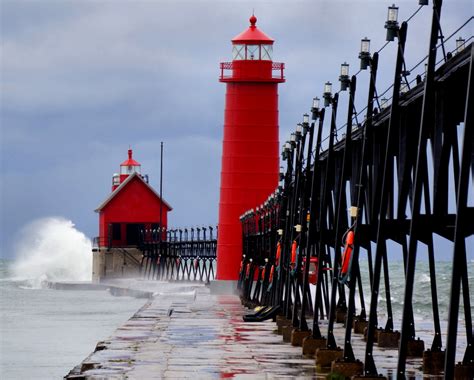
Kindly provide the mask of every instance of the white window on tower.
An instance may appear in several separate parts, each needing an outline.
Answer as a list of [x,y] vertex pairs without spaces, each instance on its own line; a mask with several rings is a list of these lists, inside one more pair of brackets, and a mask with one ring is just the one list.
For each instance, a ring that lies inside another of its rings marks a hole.
[[261,45],[261,59],[264,60],[272,60],[272,54],[273,46],[271,45]]
[[259,60],[260,58],[259,53],[259,49],[260,45],[247,45],[247,55],[246,59],[249,60]]
[[244,60],[245,58],[245,45],[233,45],[233,60]]

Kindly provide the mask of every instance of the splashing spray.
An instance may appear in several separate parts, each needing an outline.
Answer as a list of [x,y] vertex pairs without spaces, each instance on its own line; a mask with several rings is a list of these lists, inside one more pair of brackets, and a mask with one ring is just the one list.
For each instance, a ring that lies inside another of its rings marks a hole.
[[47,281],[90,281],[92,276],[92,264],[91,241],[81,232],[76,229],[72,221],[59,217],[48,217],[36,220],[27,225],[20,231],[19,238],[15,251],[16,259],[12,269],[16,279],[28,281],[32,287],[40,287],[42,282]]

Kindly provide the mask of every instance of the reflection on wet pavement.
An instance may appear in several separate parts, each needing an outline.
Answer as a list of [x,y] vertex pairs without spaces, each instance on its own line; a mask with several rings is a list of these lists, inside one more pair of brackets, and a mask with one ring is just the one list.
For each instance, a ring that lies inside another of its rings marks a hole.
[[[211,295],[208,289],[201,285],[191,285],[186,293],[169,292],[163,291],[140,310],[105,342],[99,343],[98,349],[71,372],[68,378],[147,379],[176,378],[206,378],[265,379],[283,378],[326,379],[327,373],[317,373],[314,358],[303,357],[301,347],[295,347],[283,342],[281,335],[274,334],[275,324],[270,321],[259,323],[244,323],[241,316],[249,311],[242,306],[237,296],[223,296]],[[375,349],[374,354],[379,371],[386,375],[390,374],[396,366],[396,350],[387,350]],[[363,359],[365,345],[361,336],[354,335],[353,340],[354,351],[359,359]],[[415,360],[407,364],[409,374],[421,377],[421,360]],[[342,343],[344,331],[341,324],[336,330],[336,340]],[[162,286],[172,290],[173,286],[168,284]]]

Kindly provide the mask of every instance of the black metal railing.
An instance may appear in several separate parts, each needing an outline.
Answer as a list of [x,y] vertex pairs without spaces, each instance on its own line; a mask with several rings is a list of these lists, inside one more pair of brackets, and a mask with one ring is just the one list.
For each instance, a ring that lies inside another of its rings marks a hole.
[[215,278],[216,264],[217,236],[217,227],[203,227],[181,228],[167,230],[163,229],[146,230],[146,229],[140,231],[140,242],[138,248],[142,251],[143,255],[141,266],[141,273],[146,278],[167,281],[198,281],[207,283]]

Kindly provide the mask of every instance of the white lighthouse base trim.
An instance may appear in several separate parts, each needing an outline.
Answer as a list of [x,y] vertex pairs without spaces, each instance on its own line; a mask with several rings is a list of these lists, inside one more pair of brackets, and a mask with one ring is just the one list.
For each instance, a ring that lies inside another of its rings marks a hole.
[[237,288],[238,281],[234,280],[211,280],[209,286],[211,293],[211,294],[218,295],[238,295],[239,293],[238,289]]

